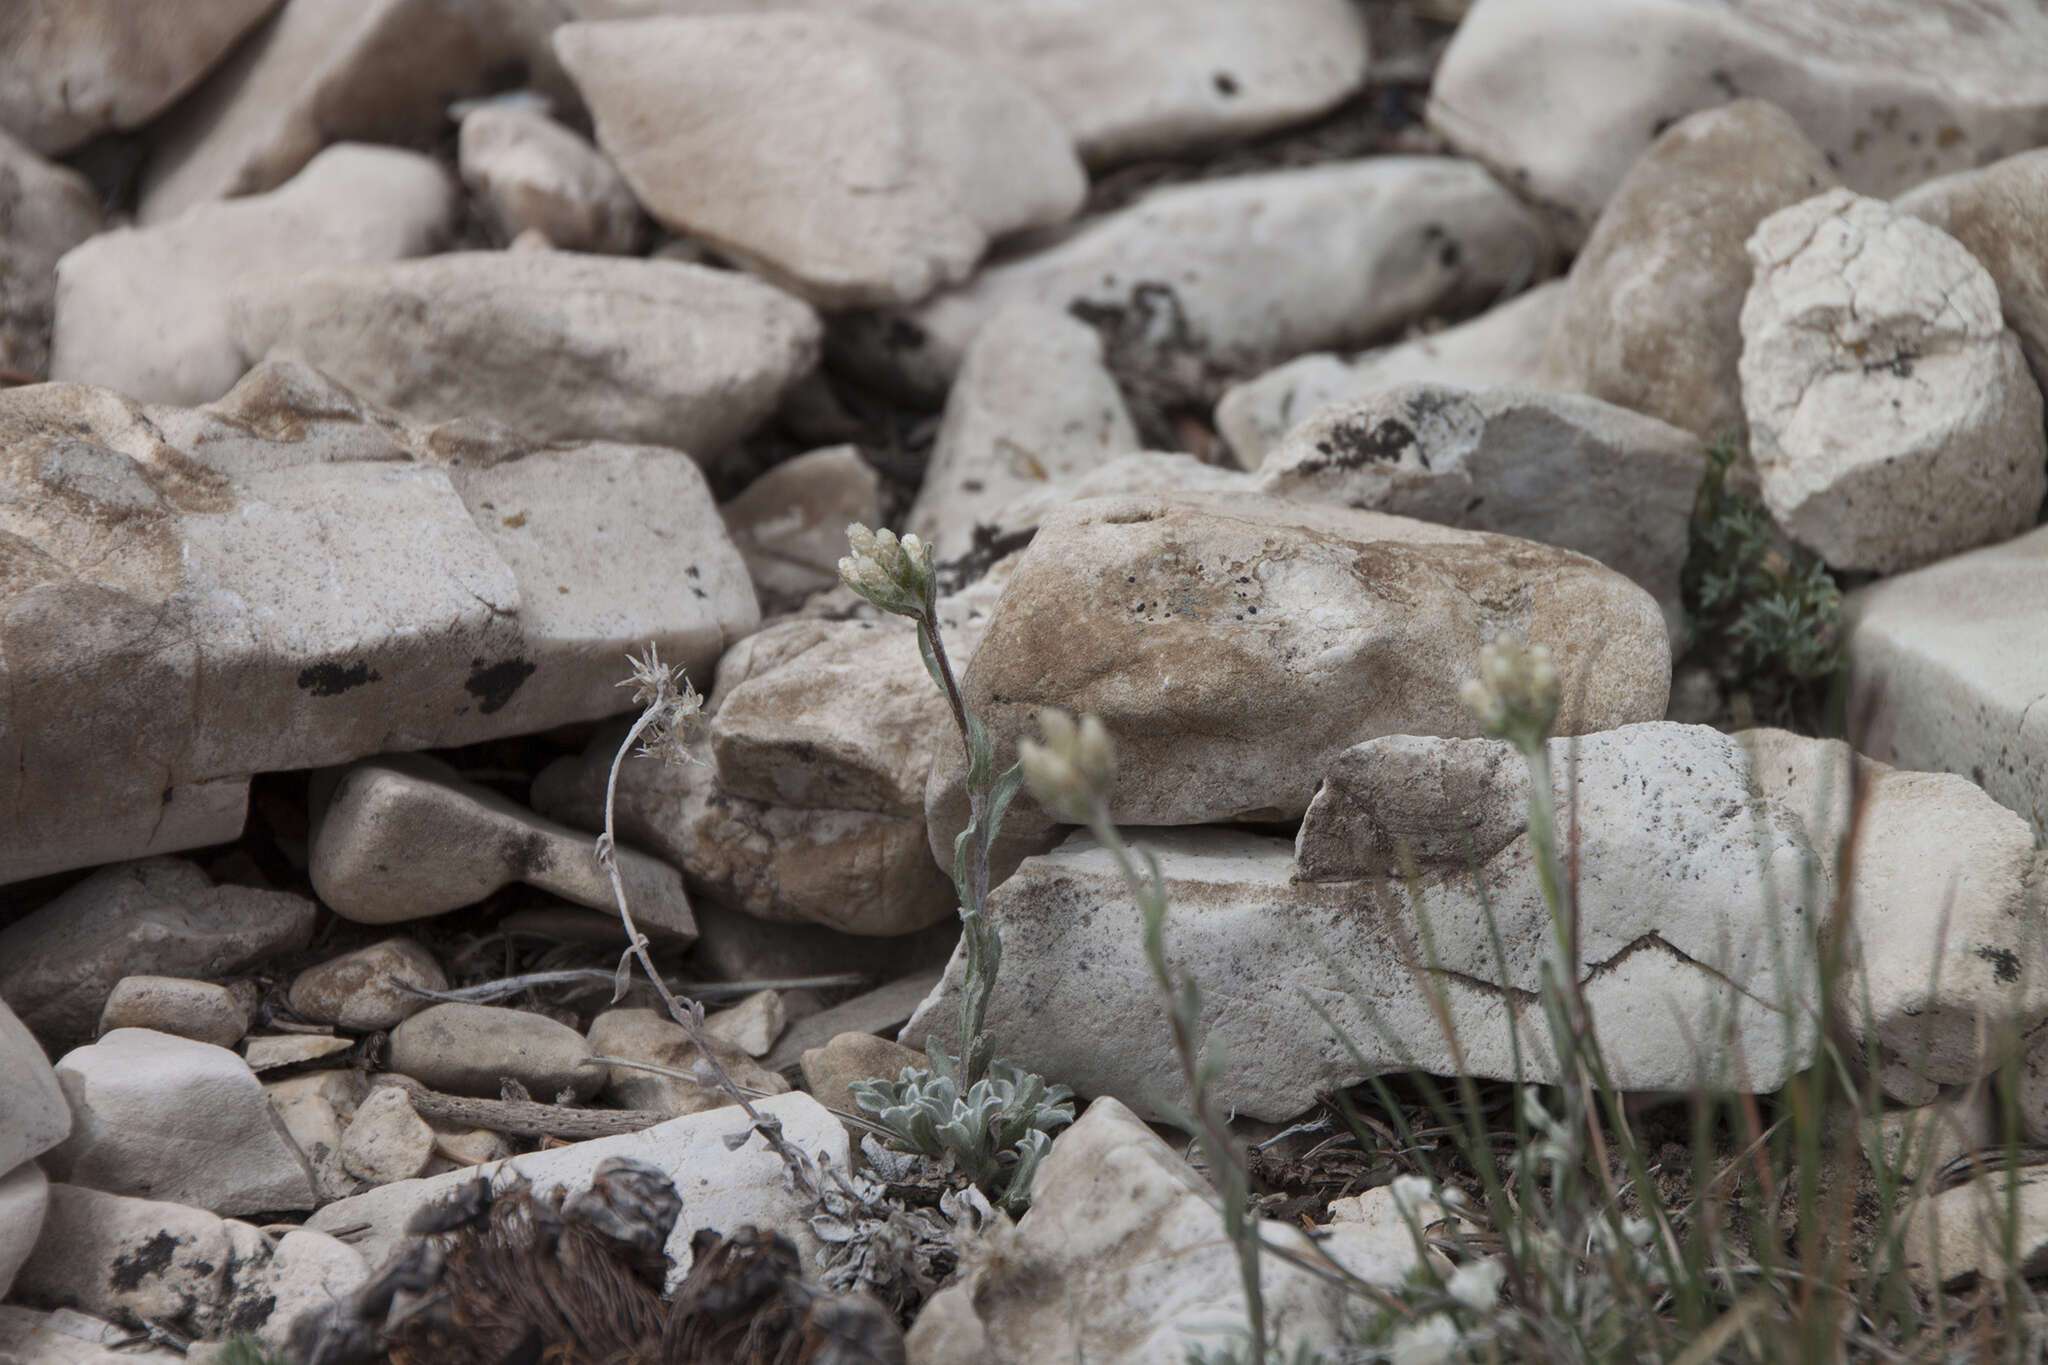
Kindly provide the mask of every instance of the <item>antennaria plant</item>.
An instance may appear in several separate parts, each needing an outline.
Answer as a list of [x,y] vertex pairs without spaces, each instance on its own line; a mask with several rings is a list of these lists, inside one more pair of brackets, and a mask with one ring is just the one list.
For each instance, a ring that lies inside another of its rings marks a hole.
[[957,1059],[934,1037],[927,1041],[929,1072],[906,1067],[897,1081],[870,1080],[851,1087],[857,1102],[889,1128],[903,1147],[936,1158],[950,1155],[979,1186],[1015,1212],[1026,1206],[1032,1177],[1056,1130],[1073,1120],[1072,1091],[995,1058],[984,1024],[1003,954],[1000,936],[986,916],[990,846],[1022,781],[1020,764],[996,774],[993,744],[981,720],[970,712],[947,652],[939,617],[932,548],[915,534],[901,537],[854,522],[847,532],[851,553],[837,564],[842,582],[878,609],[913,621],[925,667],[949,705],[968,759],[969,823],[955,838],[952,873],[958,900],[965,965]]

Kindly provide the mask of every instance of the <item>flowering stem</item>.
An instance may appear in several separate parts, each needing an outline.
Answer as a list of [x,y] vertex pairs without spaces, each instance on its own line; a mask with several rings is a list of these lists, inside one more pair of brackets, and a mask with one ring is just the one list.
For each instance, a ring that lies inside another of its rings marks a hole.
[[977,782],[975,749],[966,701],[947,654],[936,610],[929,607],[914,618],[922,641],[934,663],[934,673],[953,715],[969,765],[968,789],[970,837],[967,886],[961,888],[959,911],[967,960],[967,981],[961,1009],[960,1063],[965,1084],[971,1085],[985,1074],[987,1049],[981,1045],[988,1005],[993,991],[1000,949],[997,932],[984,915],[988,892],[991,837],[989,815],[991,777],[986,772]]
[[[615,804],[617,784],[623,763],[644,734],[661,723],[677,697],[672,674],[660,666],[651,649],[645,666],[636,662],[636,674],[650,691],[640,716],[629,729],[612,761],[606,786],[602,834],[596,845],[597,858],[609,877],[617,909],[628,936],[630,957],[637,960],[667,1009],[698,1050],[702,1064],[722,1090],[742,1109],[751,1126],[781,1159],[792,1183],[814,1204],[823,1204],[824,1194],[812,1159],[783,1136],[779,1119],[761,1112],[713,1053],[702,1027],[702,1004],[675,996],[653,963],[646,938],[634,920],[616,857]],[[618,993],[622,995],[627,972],[626,961],[621,960]]]

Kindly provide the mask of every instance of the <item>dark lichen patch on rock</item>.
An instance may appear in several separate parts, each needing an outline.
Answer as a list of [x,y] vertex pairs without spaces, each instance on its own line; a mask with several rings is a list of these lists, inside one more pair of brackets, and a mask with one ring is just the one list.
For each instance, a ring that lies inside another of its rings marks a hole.
[[379,681],[381,675],[361,659],[347,665],[335,661],[329,661],[309,666],[301,670],[297,679],[298,687],[319,697],[338,696],[355,688]]
[[465,690],[478,700],[480,713],[491,714],[503,708],[522,685],[536,670],[536,665],[522,658],[516,657],[488,665],[481,659],[473,659],[473,671],[464,683]]
[[109,1273],[109,1285],[118,1292],[131,1292],[141,1287],[146,1278],[163,1275],[171,1267],[176,1250],[183,1244],[183,1240],[168,1231],[158,1231],[133,1251],[116,1257]]

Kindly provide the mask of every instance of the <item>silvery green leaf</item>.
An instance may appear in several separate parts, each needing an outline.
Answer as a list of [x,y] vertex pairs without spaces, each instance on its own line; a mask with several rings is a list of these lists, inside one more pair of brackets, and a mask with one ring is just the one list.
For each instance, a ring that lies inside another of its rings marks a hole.
[[939,666],[928,626],[920,622],[917,628],[917,636],[920,652],[928,673],[943,695],[946,691],[944,676]]
[[1021,763],[1014,763],[998,776],[991,791],[986,816],[991,843],[995,839],[1010,805],[1023,783],[1023,769]]

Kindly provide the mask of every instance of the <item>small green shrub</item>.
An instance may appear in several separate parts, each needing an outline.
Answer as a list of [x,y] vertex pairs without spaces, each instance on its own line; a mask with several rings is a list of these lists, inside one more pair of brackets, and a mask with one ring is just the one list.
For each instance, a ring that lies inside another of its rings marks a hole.
[[1684,602],[1693,634],[1687,657],[1706,666],[1729,695],[1735,722],[1780,724],[1815,732],[1841,665],[1841,590],[1820,559],[1783,541],[1759,500],[1729,486],[1728,474],[1741,448],[1734,435],[1724,435],[1706,447],[1707,464],[1691,521],[1689,551],[1682,578]]

